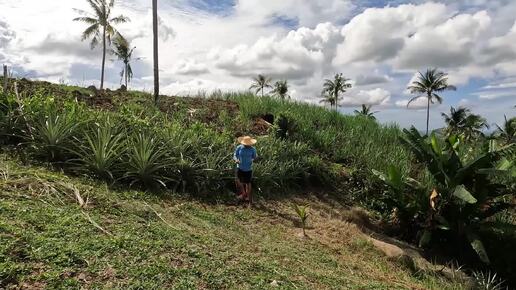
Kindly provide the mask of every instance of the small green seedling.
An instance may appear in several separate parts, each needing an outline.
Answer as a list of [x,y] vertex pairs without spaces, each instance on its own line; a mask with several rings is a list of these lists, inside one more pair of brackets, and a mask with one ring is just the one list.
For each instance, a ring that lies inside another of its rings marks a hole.
[[303,235],[306,236],[306,232],[305,231],[306,227],[306,223],[309,213],[309,207],[307,206],[301,206],[294,204],[294,209],[299,218],[300,218],[303,231]]

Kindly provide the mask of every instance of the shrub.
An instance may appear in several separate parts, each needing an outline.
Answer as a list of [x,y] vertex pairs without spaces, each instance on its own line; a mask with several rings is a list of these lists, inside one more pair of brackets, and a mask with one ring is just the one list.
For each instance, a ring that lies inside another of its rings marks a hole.
[[297,125],[295,120],[293,116],[287,112],[281,112],[277,117],[275,121],[275,125],[273,128],[275,129],[275,133],[276,137],[283,139],[286,139],[296,133],[297,127]]
[[74,112],[59,112],[53,107],[48,113],[48,115],[40,115],[34,120],[35,124],[31,129],[26,136],[28,142],[30,142],[37,156],[49,161],[65,161],[66,148],[70,147],[72,137],[78,125]]
[[12,95],[2,94],[0,97],[0,131],[1,143],[6,144],[13,144],[21,142],[23,140],[22,138],[23,132],[27,130],[27,123],[26,123],[23,115],[21,114],[20,105]]
[[81,139],[76,139],[75,149],[71,149],[77,158],[70,161],[77,163],[76,169],[79,171],[92,173],[93,175],[102,179],[115,180],[114,172],[119,164],[122,156],[127,149],[126,142],[123,138],[126,133],[108,117],[104,117],[91,126],[93,127],[86,131]]
[[152,135],[152,132],[145,131],[134,133],[127,143],[127,149],[124,155],[123,169],[124,173],[122,178],[128,181],[130,186],[137,185],[150,189],[166,188],[166,184],[170,179],[165,173],[165,169],[171,167],[172,163],[170,159],[167,155],[163,145],[157,138]]

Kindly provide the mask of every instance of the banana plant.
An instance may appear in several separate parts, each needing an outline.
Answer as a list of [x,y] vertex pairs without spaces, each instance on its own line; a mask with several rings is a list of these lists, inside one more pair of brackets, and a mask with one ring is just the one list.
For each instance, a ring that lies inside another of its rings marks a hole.
[[[396,218],[400,223],[400,228],[405,231],[404,235],[409,235],[413,232],[417,232],[421,229],[429,226],[426,217],[431,209],[431,205],[429,201],[431,194],[416,180],[403,175],[400,169],[395,166],[391,165],[385,174],[379,171],[373,170],[373,174],[379,178],[387,187],[386,194],[382,198],[383,202],[396,214]],[[423,244],[425,235],[423,235],[418,243]]]
[[[423,136],[413,127],[409,130],[405,129],[400,141],[411,150],[418,162],[424,164],[435,181],[436,189],[427,189],[426,202],[431,209],[425,212],[425,205],[414,208],[410,215],[405,216],[407,224],[413,222],[415,214],[425,216],[425,225],[419,228],[420,245],[424,246],[432,241],[432,235],[439,230],[443,230],[456,241],[467,242],[478,255],[481,261],[486,263],[490,262],[479,234],[479,229],[486,224],[486,219],[503,210],[513,206],[503,201],[502,197],[510,194],[507,186],[494,182],[492,176],[506,171],[513,166],[511,161],[504,157],[514,149],[513,145],[486,150],[470,161],[466,161],[460,154],[462,145],[461,139],[455,136],[451,136],[445,140],[440,140],[434,134],[429,138]],[[402,178],[400,174],[392,168],[388,175],[383,175],[382,179],[396,195],[392,197],[400,203],[407,203],[403,198],[407,191],[413,191],[418,188],[408,179]]]

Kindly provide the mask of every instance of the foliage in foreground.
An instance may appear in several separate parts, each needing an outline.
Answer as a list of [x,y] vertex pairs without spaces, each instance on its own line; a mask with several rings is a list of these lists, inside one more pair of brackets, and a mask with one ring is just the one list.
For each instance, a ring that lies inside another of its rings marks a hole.
[[514,163],[506,157],[512,155],[516,147],[512,145],[500,148],[486,147],[484,152],[466,161],[464,155],[460,153],[463,146],[462,139],[452,136],[442,142],[434,135],[427,139],[413,128],[404,132],[403,142],[414,154],[417,160],[426,167],[431,174],[435,183],[435,188],[428,188],[412,178],[403,176],[397,168],[392,167],[387,174],[375,172],[385,183],[388,187],[387,203],[396,211],[396,215],[408,235],[414,237],[418,237],[420,246],[436,245],[435,241],[446,241],[446,245],[451,246],[459,256],[469,256],[463,250],[467,244],[476,253],[482,262],[489,264],[490,260],[481,236],[483,231],[507,231],[508,235],[516,229],[513,224],[490,221],[493,216],[510,208],[515,208],[510,198],[514,195],[506,185],[498,183],[494,177],[503,174],[509,174],[516,178]]

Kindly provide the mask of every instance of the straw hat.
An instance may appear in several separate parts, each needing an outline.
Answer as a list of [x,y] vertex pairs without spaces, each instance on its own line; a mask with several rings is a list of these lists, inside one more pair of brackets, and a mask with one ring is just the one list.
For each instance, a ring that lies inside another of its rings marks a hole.
[[238,142],[243,145],[250,146],[251,146],[257,143],[257,140],[252,138],[249,136],[238,137]]

